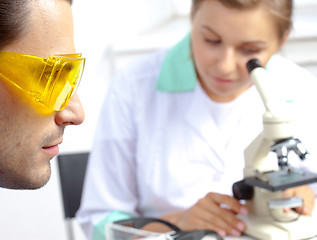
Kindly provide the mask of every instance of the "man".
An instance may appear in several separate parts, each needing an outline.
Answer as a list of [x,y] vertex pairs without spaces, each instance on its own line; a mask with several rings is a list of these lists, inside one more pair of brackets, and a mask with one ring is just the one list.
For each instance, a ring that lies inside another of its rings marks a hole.
[[39,188],[46,184],[50,176],[50,160],[59,153],[58,145],[62,143],[65,126],[82,124],[84,117],[84,113],[78,97],[75,92],[80,80],[85,60],[75,53],[73,34],[73,22],[71,8],[71,0],[1,0],[0,5],[0,105],[1,110],[0,119],[0,187],[16,189],[34,189]]

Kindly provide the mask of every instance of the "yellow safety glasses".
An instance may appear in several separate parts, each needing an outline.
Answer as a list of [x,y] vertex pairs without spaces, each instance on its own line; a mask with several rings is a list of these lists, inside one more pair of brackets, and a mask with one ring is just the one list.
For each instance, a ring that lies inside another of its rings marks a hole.
[[80,82],[85,62],[85,58],[82,58],[80,53],[51,55],[47,58],[43,58],[35,56],[12,52],[0,51],[0,78],[7,80],[9,82],[30,96],[36,101],[55,111],[60,111],[68,105],[69,101],[75,92]]

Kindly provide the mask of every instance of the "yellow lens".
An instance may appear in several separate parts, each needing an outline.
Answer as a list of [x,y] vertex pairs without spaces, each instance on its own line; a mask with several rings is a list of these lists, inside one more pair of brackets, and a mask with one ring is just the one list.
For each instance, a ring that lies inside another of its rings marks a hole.
[[70,99],[76,90],[81,78],[84,65],[85,59],[80,57],[82,54],[76,54],[52,55],[47,59],[29,55],[11,52],[0,51],[0,76],[30,96],[36,101],[55,111],[59,111],[66,107]]
[[37,81],[34,82],[34,79],[38,79],[41,75],[42,71],[45,66],[42,61],[39,61],[40,58],[27,55],[17,53],[5,52],[0,52],[0,61],[1,63],[0,68],[0,72],[1,76],[14,85],[18,88],[29,94],[33,94],[35,92],[32,90],[34,85],[37,85]]
[[52,84],[52,88],[48,100],[50,105],[55,111],[59,111],[66,107],[77,88],[80,82],[82,74],[84,63],[84,59],[73,59],[73,60],[62,63],[60,67],[54,75],[55,79],[54,84]]

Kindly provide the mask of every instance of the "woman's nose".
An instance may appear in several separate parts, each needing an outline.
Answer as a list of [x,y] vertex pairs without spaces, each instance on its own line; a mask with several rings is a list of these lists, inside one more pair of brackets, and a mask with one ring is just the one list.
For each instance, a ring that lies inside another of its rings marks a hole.
[[235,70],[237,65],[236,63],[235,54],[233,50],[231,49],[224,49],[220,55],[219,53],[217,66],[218,68],[219,74],[223,75],[221,76],[226,76],[230,74]]
[[74,94],[74,95],[66,108],[61,111],[57,112],[56,111],[55,120],[56,124],[60,126],[74,125],[78,125],[82,123],[84,120],[85,116],[83,108],[79,98],[77,94]]

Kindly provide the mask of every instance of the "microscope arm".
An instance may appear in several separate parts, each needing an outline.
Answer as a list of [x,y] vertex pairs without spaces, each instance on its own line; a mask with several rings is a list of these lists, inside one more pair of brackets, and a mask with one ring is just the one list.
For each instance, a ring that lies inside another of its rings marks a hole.
[[[253,180],[259,180],[260,186],[268,189],[272,191],[285,189],[293,186],[305,184],[316,181],[316,176],[307,174],[305,176],[291,169],[288,163],[288,153],[293,150],[301,160],[305,159],[308,152],[302,145],[300,140],[294,137],[294,122],[291,113],[292,102],[278,100],[276,92],[270,91],[272,84],[269,84],[270,78],[269,73],[263,68],[258,60],[252,59],[247,63],[247,67],[250,73],[251,78],[259,93],[266,108],[263,118],[263,130],[245,150],[245,160],[244,177],[252,179],[252,186],[257,184]],[[269,151],[277,153],[277,159],[268,157]],[[280,179],[284,179],[287,174],[287,181],[281,183]]]
[[257,59],[252,59],[247,63],[247,67],[254,85],[255,85],[262,99],[262,101],[267,111],[272,113],[272,110],[270,106],[270,102],[275,98],[274,96],[270,96],[270,92],[272,92],[266,84],[267,84],[269,77],[268,79],[268,74],[261,64]]
[[293,105],[291,104],[294,102],[286,101],[281,99],[277,90],[274,86],[274,76],[270,76],[270,75],[257,59],[251,59],[247,64],[248,70],[253,83],[256,87],[261,97],[263,103],[266,109],[264,116],[264,121],[277,122],[286,122],[293,121],[292,109]]
[[[265,240],[296,239],[307,239],[317,235],[316,224],[316,219],[305,216],[294,219],[292,211],[285,213],[283,207],[294,207],[293,202],[293,198],[283,199],[283,190],[293,187],[311,183],[317,182],[317,175],[310,172],[292,168],[288,164],[288,152],[292,151],[299,156],[300,159],[304,160],[307,152],[303,147],[298,139],[294,138],[294,123],[292,115],[292,102],[284,101],[280,100],[278,92],[274,87],[274,81],[270,75],[261,65],[258,60],[253,59],[248,62],[247,66],[252,80],[260,95],[266,110],[263,116],[263,130],[245,150],[245,158],[244,179],[238,182],[233,185],[233,192],[235,197],[240,200],[244,199],[249,210],[249,214],[245,216],[239,216],[247,225],[245,232],[248,235]],[[268,155],[271,151],[276,153],[278,160],[272,155]],[[286,219],[290,219],[294,222],[280,222]],[[299,199],[301,204],[295,206],[302,206],[302,199],[296,198],[297,203]]]
[[250,73],[250,76],[260,95],[266,110],[263,116],[263,130],[253,142],[248,147],[245,151],[245,164],[246,162],[244,173],[245,177],[253,175],[255,170],[260,172],[269,171],[274,171],[278,170],[277,162],[270,162],[267,158],[268,153],[271,151],[271,146],[281,140],[292,138],[294,134],[293,120],[287,112],[289,107],[284,105],[291,104],[284,101],[279,100],[276,91],[272,91],[272,84],[270,84],[270,78],[269,73],[265,70],[257,59],[252,59],[247,63],[247,67]]

